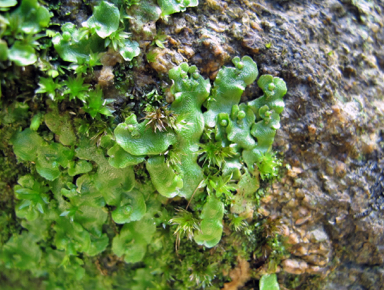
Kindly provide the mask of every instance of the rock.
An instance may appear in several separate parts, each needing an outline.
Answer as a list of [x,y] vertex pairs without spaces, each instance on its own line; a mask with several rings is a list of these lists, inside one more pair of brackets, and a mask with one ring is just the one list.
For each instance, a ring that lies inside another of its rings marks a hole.
[[309,264],[319,266],[323,266],[327,265],[328,261],[328,259],[327,258],[320,255],[315,254],[312,254],[301,257]]
[[293,198],[285,205],[289,208],[294,208],[298,206],[299,204],[299,202],[295,199]]
[[317,266],[312,266],[310,264],[306,270],[306,273],[311,274],[321,274],[325,272],[325,269],[321,267]]
[[181,48],[178,51],[178,52],[183,54],[184,55],[188,58],[192,58],[195,54],[194,49],[189,46],[185,46]]
[[314,243],[318,243],[323,242],[329,239],[326,233],[321,229],[316,229],[310,233],[310,241]]
[[335,172],[337,176],[341,178],[345,176],[347,172],[347,169],[346,164],[340,161],[336,161]]
[[312,216],[310,214],[309,216],[302,218],[300,218],[295,221],[295,225],[298,226],[300,226],[304,224],[310,220]]
[[236,290],[244,285],[250,278],[250,264],[245,260],[241,258],[238,258],[238,263],[237,267],[231,270],[229,274],[230,277],[232,281],[224,284],[224,286],[221,290]]
[[171,69],[177,65],[183,58],[179,53],[174,51],[167,48],[161,49],[163,48],[156,47],[149,52],[155,56],[155,57],[154,61],[150,62],[150,66],[159,73],[166,73]]
[[308,253],[308,249],[307,247],[303,245],[299,245],[292,253],[296,256],[301,256],[299,257],[306,256]]
[[262,215],[266,217],[270,215],[270,212],[264,208],[260,207],[257,212]]
[[295,190],[295,194],[296,198],[301,199],[305,197],[305,192],[300,188],[296,188]]
[[297,167],[293,167],[287,171],[287,175],[290,177],[295,178],[304,171],[301,168]]
[[103,67],[98,78],[98,84],[103,87],[107,87],[113,84],[114,76],[113,71],[113,67],[109,66],[103,66]]
[[283,270],[286,272],[293,274],[301,274],[305,273],[306,269],[308,268],[308,264],[306,262],[298,260],[292,259],[287,259],[282,262]]
[[295,244],[299,243],[300,240],[299,239],[298,235],[294,233],[291,233],[288,238],[288,239],[287,243],[291,244]]
[[317,130],[317,128],[314,124],[310,124],[308,127],[308,131],[310,135],[315,135]]

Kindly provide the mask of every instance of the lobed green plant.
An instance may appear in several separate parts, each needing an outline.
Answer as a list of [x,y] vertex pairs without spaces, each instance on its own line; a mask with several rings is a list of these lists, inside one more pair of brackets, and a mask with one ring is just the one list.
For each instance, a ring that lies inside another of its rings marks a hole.
[[268,275],[263,275],[261,279],[260,278],[260,282],[259,286],[260,290],[279,290],[280,288],[278,283],[277,282],[276,274],[266,274]]
[[[37,0],[23,0],[20,6],[4,16],[0,16],[0,61],[4,61],[8,59],[19,66],[24,66],[34,64],[37,60],[37,56],[36,49],[40,50],[40,44],[38,40],[46,35],[42,34],[38,34],[49,25],[51,14],[45,7],[40,5]],[[17,4],[17,1],[5,1],[5,3],[1,3],[0,10],[2,7],[5,11]]]
[[[114,1],[116,4],[103,1],[98,5],[94,7],[93,14],[87,21],[83,23],[83,28],[77,29],[73,23],[66,23],[62,28],[62,34],[58,33],[53,37],[52,41],[58,53],[63,60],[75,63],[82,59],[88,60],[90,53],[103,52],[106,47],[111,47],[116,51],[118,51],[125,61],[130,61],[140,54],[139,43],[131,39],[131,34],[129,30],[128,18],[131,20],[131,29],[137,33],[142,33],[145,22],[156,21],[161,17],[165,17],[171,14],[183,11],[188,7],[197,6],[198,2],[189,0],[181,1],[158,0],[159,7],[151,0],[137,2],[125,1]],[[162,44],[163,36],[153,36],[155,43],[164,48]],[[129,15],[126,13],[125,8],[129,8]],[[119,10],[118,6],[122,7]]]
[[[243,90],[256,79],[258,73],[256,64],[248,56],[241,59],[234,57],[235,68],[223,68],[218,74],[210,95],[210,84],[198,74],[195,67],[190,67],[185,63],[171,70],[169,75],[173,82],[171,93],[176,97],[170,108],[177,116],[175,125],[161,132],[149,130],[148,124],[159,120],[146,120],[138,124],[134,113],[115,129],[116,144],[131,156],[146,157],[146,166],[154,186],[159,193],[168,198],[179,196],[190,200],[197,191],[201,192],[206,185],[209,196],[201,214],[202,223],[199,231],[195,236],[196,243],[210,247],[215,246],[220,240],[222,229],[223,205],[237,202],[234,196],[235,191],[246,195],[253,194],[258,188],[259,173],[263,178],[276,175],[278,163],[272,156],[270,151],[276,131],[279,127],[279,117],[284,105],[282,98],[286,92],[285,82],[271,76],[262,76],[258,82],[265,94],[256,101],[238,105]],[[208,135],[215,140],[217,146],[211,146],[211,139],[206,145],[200,145],[204,151],[198,151],[201,137],[205,129]],[[168,152],[180,153],[179,163],[171,164],[164,162]],[[199,152],[203,152],[202,159],[209,162],[200,167],[197,161]],[[203,114],[201,107],[205,101],[207,111]],[[224,148],[232,148],[231,154],[223,153],[229,150]],[[238,184],[229,185],[232,179]],[[226,163],[222,170],[220,167],[222,163]]]
[[124,22],[121,18],[119,9],[113,4],[101,0],[100,5],[95,6],[93,14],[87,21],[83,23],[83,28],[77,29],[73,23],[67,23],[62,26],[62,34],[58,33],[51,39],[56,50],[62,59],[66,61],[77,63],[84,59],[88,61],[92,53],[97,53],[105,51],[105,47],[112,46],[126,61],[130,61],[140,53],[140,51],[138,43],[129,39],[129,34],[125,31]]
[[[162,199],[178,196],[188,199],[193,209],[198,211],[202,204],[199,225],[194,222],[188,234],[194,237],[195,243],[210,248],[220,243],[223,229],[222,223],[225,205],[234,213],[241,214],[246,210],[237,205],[258,189],[259,173],[275,164],[265,165],[257,156],[270,152],[274,134],[278,127],[276,110],[265,105],[257,109],[255,101],[238,105],[240,96],[246,85],[252,83],[257,76],[257,66],[250,57],[233,58],[234,68],[224,68],[220,71],[211,92],[209,81],[200,76],[194,67],[190,67],[185,63],[171,70],[170,77],[174,81],[171,91],[175,98],[170,109],[177,117],[173,126],[168,126],[162,131],[157,131],[148,126],[149,120],[138,123],[134,113],[117,126],[113,135],[104,136],[101,143],[110,158],[105,157],[103,151],[74,129],[67,115],[60,115],[54,103],[50,104],[51,111],[44,116],[44,120],[49,129],[59,136],[58,142],[44,140],[39,133],[28,128],[18,132],[11,139],[14,152],[20,161],[33,162],[37,174],[41,176],[26,175],[19,178],[19,185],[15,187],[16,196],[20,201],[16,206],[16,215],[27,220],[27,227],[39,227],[47,230],[50,223],[55,223],[54,243],[57,249],[65,252],[62,263],[67,265],[79,252],[94,256],[104,251],[109,243],[106,235],[102,233],[102,227],[108,216],[106,205],[114,209],[110,212],[113,222],[125,225],[112,240],[112,251],[129,263],[141,262],[156,230],[155,216]],[[201,145],[203,131],[214,132],[211,136],[217,143],[212,150],[221,150],[229,147],[233,149],[231,154],[223,154],[218,161],[216,155],[211,153],[204,155],[203,159],[209,158],[208,162],[197,162],[201,147],[210,150]],[[145,189],[135,179],[134,166],[144,163],[149,175]],[[178,154],[179,163],[166,163],[169,153]],[[282,98],[285,90],[274,90],[269,97],[276,99]],[[266,116],[256,123],[256,115],[267,116],[276,116],[268,122]],[[37,251],[35,258],[36,264],[41,258],[42,252]],[[193,202],[194,195],[199,195],[200,202]],[[204,114],[201,108],[204,101],[207,109]],[[96,111],[88,111],[93,118]],[[160,194],[157,198],[152,194],[156,191]],[[3,255],[8,255],[6,246]],[[271,83],[277,79],[270,78]],[[246,143],[243,139],[252,140]],[[182,228],[186,226],[180,222]]]

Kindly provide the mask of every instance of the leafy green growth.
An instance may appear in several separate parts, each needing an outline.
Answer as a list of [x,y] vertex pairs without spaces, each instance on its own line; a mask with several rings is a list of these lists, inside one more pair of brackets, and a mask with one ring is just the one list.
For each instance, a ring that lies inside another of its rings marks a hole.
[[37,158],[36,153],[39,148],[43,145],[43,139],[35,132],[29,129],[17,133],[11,140],[14,147],[14,151],[18,158],[24,161],[36,161]]
[[119,235],[114,238],[112,248],[116,255],[120,256],[124,255],[124,260],[128,263],[133,263],[138,262],[142,260],[146,252],[147,245],[151,242],[153,236],[156,230],[155,224],[151,218],[144,218],[139,221],[128,223],[130,224],[125,224]]
[[13,45],[9,50],[8,54],[8,58],[12,61],[15,62],[16,65],[21,66],[25,66],[30,65],[36,62],[37,60],[37,56],[36,56],[34,47],[31,45],[26,45],[19,41],[16,41]]
[[154,31],[151,29],[149,24],[156,22],[160,17],[162,12],[159,6],[157,5],[155,0],[141,0],[139,5],[135,5],[130,7],[127,11],[132,32],[142,36],[147,39],[147,38],[151,39],[154,35]]
[[214,142],[210,140],[210,141],[204,144],[200,144],[201,149],[197,152],[201,154],[201,156],[198,161],[203,161],[203,164],[208,161],[207,165],[209,168],[212,164],[212,166],[216,166],[220,168],[225,164],[225,160],[235,156],[237,154],[234,148],[229,146],[222,147],[222,141],[218,141]]
[[[83,28],[77,29],[74,24],[68,23],[64,24],[62,28],[62,34],[57,33],[53,38],[52,41],[61,58],[70,62],[78,63],[80,59],[84,59],[88,60],[90,54],[101,52],[107,47],[111,46],[116,51],[118,51],[125,61],[130,61],[140,54],[139,43],[130,39],[130,34],[126,28],[125,19],[129,19],[131,24],[130,28],[134,33],[147,35],[145,37],[153,38],[153,43],[164,48],[163,42],[167,36],[161,34],[154,36],[151,30],[147,30],[147,23],[157,21],[161,16],[165,17],[171,14],[183,11],[188,7],[193,7],[198,5],[198,0],[169,1],[158,0],[159,7],[152,1],[141,1],[139,6],[136,1],[125,1],[119,10],[119,6],[102,0],[99,5],[95,6],[92,16],[83,24]],[[125,9],[127,7],[128,15],[126,14]]]
[[57,33],[52,39],[55,49],[63,60],[76,63],[80,60],[84,60],[89,61],[91,53],[98,53],[104,51],[104,40],[96,34],[91,35],[90,37],[85,37],[87,36],[86,31],[76,29],[76,26],[72,23],[66,23],[61,27],[62,31],[62,34]]
[[144,197],[141,192],[137,190],[133,190],[133,191],[126,193],[122,196],[121,200],[116,209],[112,213],[112,217],[115,222],[119,224],[124,224],[129,223],[132,221],[138,221],[142,219],[146,212],[146,205]]
[[174,129],[175,129],[176,125],[176,116],[170,111],[166,108],[162,107],[159,108],[150,110],[151,109],[149,109],[145,111],[146,115],[145,117],[148,121],[146,125],[151,127],[155,133],[158,131],[163,132],[161,131],[166,131],[168,127]]
[[29,129],[25,129],[24,131],[16,134],[11,141],[14,146],[14,151],[19,159],[26,161],[31,161],[36,163],[36,171],[43,177],[52,181],[60,176],[60,166],[64,168],[68,167],[69,162],[73,156],[73,152],[69,148],[65,147],[58,143],[45,144],[40,136],[35,132]]
[[51,17],[49,11],[44,7],[40,5],[37,0],[23,0],[18,8],[14,11],[14,15],[18,15],[22,18],[21,21],[21,25],[19,28],[21,31],[27,34],[35,34],[40,32],[41,30],[49,25],[50,17]]
[[[240,102],[243,90],[257,78],[257,66],[250,57],[234,58],[235,67],[225,67],[220,71],[212,89],[210,82],[199,74],[196,67],[184,63],[170,70],[169,77],[173,82],[170,92],[176,100],[167,107],[162,95],[154,91],[145,95],[149,105],[140,107],[147,116],[140,121],[133,112],[121,123],[112,117],[114,112],[105,105],[112,101],[104,99],[101,88],[92,89],[83,79],[79,70],[77,75],[66,80],[41,77],[38,92],[53,100],[46,100],[47,110],[36,108],[29,114],[30,106],[16,102],[8,108],[10,113],[1,119],[2,124],[11,124],[18,121],[21,113],[32,120],[30,127],[25,123],[14,128],[9,139],[18,160],[28,168],[29,173],[20,175],[19,184],[14,187],[16,199],[16,214],[28,232],[15,233],[0,250],[0,263],[10,268],[23,268],[15,253],[20,252],[21,259],[25,259],[34,276],[43,278],[51,289],[81,289],[83,283],[99,284],[98,278],[97,270],[108,274],[101,287],[112,289],[116,286],[113,272],[118,272],[124,284],[136,289],[207,287],[219,281],[224,283],[223,271],[227,272],[238,256],[260,255],[268,254],[271,270],[276,265],[283,250],[283,244],[271,225],[271,236],[262,236],[261,231],[268,232],[267,223],[262,223],[256,228],[253,222],[244,220],[254,211],[258,199],[259,177],[268,179],[275,175],[279,163],[270,149],[278,127],[284,91],[282,80],[268,76],[258,80],[265,94],[260,101]],[[79,99],[90,118],[62,108],[69,102],[58,104],[61,82],[64,86],[63,95],[69,95],[69,100]],[[30,239],[31,253],[25,253],[24,244],[16,238]],[[100,38],[97,33],[90,34],[97,26],[77,32]],[[174,205],[187,207],[175,212]],[[180,257],[173,254],[175,243]],[[66,44],[62,38],[58,46]],[[210,253],[203,248],[212,248]],[[95,15],[93,23],[99,21]],[[127,266],[123,263],[137,263]]]
[[223,195],[229,200],[233,199],[233,194],[230,192],[236,190],[236,187],[232,184],[230,184],[231,178],[232,180],[232,175],[228,175],[230,176],[213,176],[208,178],[207,186],[207,190],[209,194],[211,194],[215,193],[216,197],[220,199]]
[[169,222],[173,224],[173,225],[177,225],[177,227],[174,233],[176,236],[176,247],[179,247],[181,239],[185,236],[191,241],[194,235],[194,231],[200,231],[200,229],[198,223],[198,219],[196,219],[193,215],[193,213],[189,212],[186,210],[182,209],[178,209],[177,211],[177,215],[170,220]]
[[6,42],[0,39],[0,61],[4,61],[7,60],[9,53],[8,47]]
[[151,53],[151,51],[146,54],[146,58],[148,62],[155,62],[156,60],[157,53],[152,51]]
[[82,75],[79,75],[75,78],[70,77],[68,80],[64,81],[64,85],[65,84],[67,88],[63,93],[64,94],[69,94],[69,100],[71,100],[77,98],[84,102],[88,96],[87,93],[89,90],[90,85],[88,84],[84,84],[84,79],[80,76]]
[[168,147],[176,142],[176,138],[174,133],[170,132],[161,132],[155,133],[151,128],[147,126],[147,121],[138,124],[136,115],[132,114],[131,116],[126,119],[124,123],[120,123],[116,128],[114,133],[116,138],[116,142],[128,153],[136,156],[149,155],[156,155],[162,153],[166,151]]
[[16,5],[17,4],[17,0],[2,0],[0,3],[0,11],[8,11],[10,7],[12,7]]
[[[276,175],[279,163],[271,148],[276,131],[279,127],[279,115],[284,107],[285,82],[271,76],[261,76],[257,82],[265,94],[261,98],[245,103],[239,103],[244,89],[258,77],[257,66],[250,57],[233,59],[234,67],[223,67],[213,85],[199,74],[196,67],[184,63],[169,71],[172,87],[168,90],[175,100],[170,106],[156,89],[144,95],[134,115],[130,108],[120,108],[121,115],[114,114],[110,100],[104,99],[102,90],[93,84],[93,67],[100,64],[101,52],[116,50],[128,62],[140,53],[139,44],[132,39],[141,39],[163,48],[166,35],[155,31],[155,21],[199,4],[194,0],[131,0],[98,1],[91,16],[82,28],[70,23],[62,24],[61,33],[47,29],[52,14],[35,0],[22,0],[16,8],[16,1],[7,0],[0,3],[0,10],[10,12],[0,18],[0,58],[7,71],[2,86],[12,93],[1,101],[0,129],[0,271],[11,281],[18,280],[13,289],[152,289],[221,288],[228,279],[225,275],[240,257],[247,260],[251,254],[266,256],[272,273],[282,255],[284,246],[279,235],[274,232],[273,222],[248,221],[261,197],[259,177],[269,179]],[[15,73],[8,60],[17,65],[33,64],[44,73],[39,79],[38,88],[34,88],[35,79],[13,92]],[[132,63],[120,63],[115,79],[131,75]],[[50,2],[50,9],[61,9],[59,1]],[[132,78],[121,91],[124,95],[132,84]],[[148,52],[147,61],[154,60],[155,56]],[[57,53],[50,51],[51,39]],[[71,69],[77,76],[65,73]],[[12,101],[13,96],[23,101]],[[68,67],[61,61],[70,62]]]
[[172,14],[185,11],[187,7],[196,7],[198,4],[198,0],[179,0],[181,1],[173,0],[159,0],[157,1],[162,11],[161,16],[165,17]]
[[287,254],[286,248],[286,244],[284,239],[281,235],[281,217],[275,218],[269,217],[260,221],[255,224],[257,233],[259,231],[260,243],[260,247],[253,254],[259,259],[263,259],[267,262],[268,268],[268,273],[275,273],[278,265],[279,265],[283,256]]
[[[170,92],[176,97],[171,106],[172,114],[175,119],[170,127],[167,117],[171,114],[164,109],[158,109],[146,116],[145,121],[138,123],[134,114],[127,118],[125,122],[118,125],[114,131],[119,150],[123,149],[128,153],[127,157],[134,156],[140,157],[147,156],[146,166],[154,186],[161,195],[170,198],[177,196],[191,198],[205,187],[209,196],[203,208],[203,213],[217,206],[223,207],[222,201],[232,206],[234,211],[239,214],[250,208],[241,206],[242,200],[253,194],[259,188],[259,174],[264,179],[276,176],[279,163],[270,151],[275,133],[279,125],[279,116],[277,112],[264,105],[255,112],[255,101],[239,105],[241,95],[246,86],[257,78],[257,66],[250,57],[234,58],[235,68],[224,68],[219,73],[209,98],[210,84],[197,73],[196,68],[183,64],[171,70],[169,75],[173,82]],[[194,237],[197,242],[211,248],[220,241],[222,231],[221,224],[223,213],[214,218],[202,214],[201,232]],[[261,102],[272,104],[278,103],[285,92],[280,79],[265,77],[259,81],[259,86],[266,87],[265,80],[269,80],[273,85],[267,84],[270,99]],[[168,151],[179,152],[178,162],[166,162],[166,158],[158,154],[168,155]],[[280,86],[279,97],[273,94],[274,81]],[[207,111],[203,114],[200,108],[206,100]],[[153,131],[148,128],[151,123],[155,124]],[[111,161],[117,164],[113,155]],[[203,154],[200,158],[198,164],[198,154]],[[280,107],[274,106],[279,113]],[[257,122],[257,115],[262,120]]]
[[13,236],[2,249],[0,253],[0,258],[4,263],[6,267],[10,269],[12,268],[25,270],[34,269],[35,265],[40,261],[42,254],[40,248],[36,244],[30,242],[35,240],[30,233],[25,232],[19,236]]
[[235,231],[239,231],[247,226],[247,222],[245,221],[245,217],[233,214],[229,216],[231,220],[230,226],[232,226]]
[[266,274],[261,277],[259,284],[260,290],[281,290],[277,281],[276,274]]
[[132,6],[141,4],[140,3],[140,0],[124,0],[124,3],[127,9],[128,9]]
[[144,156],[135,156],[130,154],[121,148],[118,144],[114,144],[107,152],[110,157],[108,161],[110,165],[116,168],[124,168],[128,166],[136,165],[143,162],[144,160]]
[[84,160],[80,160],[76,162],[72,161],[71,161],[68,166],[68,172],[69,176],[74,176],[90,172],[93,168],[93,166],[88,162]]
[[36,131],[37,131],[40,126],[42,122],[42,115],[43,114],[39,113],[35,115],[34,115],[31,121],[30,128],[31,130]]
[[90,91],[84,107],[84,110],[88,113],[89,113],[92,118],[95,118],[101,115],[109,116],[113,116],[112,115],[113,110],[105,106],[108,104],[112,102],[113,102],[113,100],[107,99],[103,99],[102,94],[102,90],[98,89],[95,90],[91,91]]
[[37,218],[39,214],[38,213],[44,214],[46,206],[49,203],[48,188],[40,183],[42,182],[34,179],[31,175],[27,175],[22,177],[18,180],[19,185],[16,185],[14,189],[16,196],[21,202],[16,206],[16,212],[19,217],[24,217],[28,220],[33,220]]
[[[48,10],[39,4],[37,0],[23,0],[20,5],[5,18],[5,27],[0,36],[5,36],[7,43],[3,41],[1,42],[2,52],[0,56],[0,61],[6,60],[7,58],[19,66],[27,66],[33,64],[37,61],[36,48],[39,48],[39,43],[36,41],[44,35],[36,35],[49,25],[51,16]],[[16,1],[8,1],[0,4],[0,8],[8,8],[14,6]]]
[[[242,94],[246,86],[254,82],[258,75],[258,70],[256,64],[250,57],[246,56],[241,60],[237,57],[233,59],[234,67],[227,67],[220,70],[215,80],[214,87],[206,105],[208,110],[204,115],[206,124],[210,127],[214,127],[216,123],[216,119],[219,113],[223,114],[231,115],[232,107],[238,105]],[[236,118],[238,116],[232,116]]]
[[71,122],[71,118],[69,113],[67,112],[60,114],[58,110],[57,105],[52,102],[47,102],[49,107],[49,111],[45,114],[44,119],[45,123],[50,130],[55,133],[59,142],[63,145],[74,145],[77,139],[73,125]]
[[76,74],[83,75],[81,74],[86,74],[90,71],[92,74],[93,72],[93,67],[99,65],[101,65],[100,60],[99,54],[91,52],[88,58],[77,57],[77,62],[75,63],[71,63],[68,68],[74,70]]
[[105,1],[101,1],[100,5],[94,7],[93,15],[83,24],[85,26],[96,32],[98,36],[104,39],[110,35],[118,29],[119,25],[120,12],[116,6]]
[[221,239],[223,229],[222,220],[224,213],[224,204],[211,195],[207,199],[207,201],[204,206],[201,215],[202,220],[200,225],[201,231],[195,234],[194,240],[195,240],[197,244],[206,246],[206,247],[210,248],[218,244]]
[[34,92],[39,93],[46,93],[52,100],[56,100],[57,90],[61,88],[61,86],[58,82],[58,79],[55,80],[55,81],[51,78],[45,78],[41,77],[39,83],[39,88]]
[[[129,40],[129,34],[124,31],[125,27],[118,28],[122,22],[120,11],[114,4],[103,1],[99,5],[94,7],[93,15],[87,21],[83,23],[84,28],[78,29],[71,23],[66,23],[62,28],[62,34],[57,33],[53,38],[52,41],[61,58],[67,61],[77,63],[86,61],[90,61],[90,55],[104,51],[105,47],[112,46],[115,50],[119,52],[126,61],[130,61],[140,53],[139,44],[135,41]],[[94,64],[90,62],[91,67]]]
[[155,45],[161,48],[165,48],[164,44],[167,38],[167,35],[162,33],[159,33],[155,35],[154,39],[151,44],[153,46]]
[[[179,177],[172,167],[167,165],[163,156],[155,156],[149,158],[147,162],[146,167],[151,177],[152,182],[155,187],[160,194],[166,197],[171,198],[175,197],[180,193],[180,189],[184,187],[183,180],[180,175]],[[157,173],[162,172],[162,175]]]

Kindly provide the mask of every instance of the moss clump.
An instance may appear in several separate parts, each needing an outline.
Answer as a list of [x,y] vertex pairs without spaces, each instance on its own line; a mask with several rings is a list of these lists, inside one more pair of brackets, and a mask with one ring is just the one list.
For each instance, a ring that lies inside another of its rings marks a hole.
[[[137,16],[136,23],[155,20],[196,5],[197,1],[157,1],[144,1],[148,6],[118,1],[112,3],[101,1],[82,29],[68,23],[63,25],[61,34],[48,30],[57,58],[71,63],[67,68],[74,72],[66,78],[61,64],[50,62],[46,51],[40,55],[39,66],[47,73],[24,92],[34,97],[21,102],[3,98],[0,128],[3,173],[15,170],[11,177],[6,179],[7,195],[2,195],[7,213],[0,216],[0,227],[8,232],[1,235],[0,266],[8,269],[29,270],[32,275],[43,280],[45,289],[111,289],[121,284],[135,289],[209,287],[214,283],[222,285],[225,281],[224,274],[239,257],[246,258],[258,247],[254,221],[246,222],[257,205],[260,179],[275,177],[279,165],[271,149],[284,104],[282,98],[286,91],[285,82],[271,76],[260,76],[258,83],[264,93],[259,99],[240,104],[242,92],[258,78],[257,64],[249,57],[233,58],[234,67],[223,67],[213,84],[200,75],[196,67],[183,63],[169,71],[169,79],[173,82],[168,94],[175,100],[167,106],[161,93],[153,92],[151,103],[145,109],[147,115],[143,119],[129,109],[121,108],[125,121],[109,105],[112,101],[104,98],[103,90],[90,81],[94,65],[98,64],[97,53],[110,48],[112,54],[129,62],[140,53],[137,43],[128,35],[126,11]],[[15,45],[20,36],[35,35],[47,26],[46,8],[31,0],[23,0],[20,6],[7,16],[13,18],[18,12],[23,22],[18,31],[8,22],[3,31],[7,47]],[[0,57],[6,67],[31,64],[38,61],[36,50],[30,50],[29,60],[18,63],[8,53]],[[25,11],[25,6],[41,12],[42,18],[29,18]],[[144,15],[146,6],[157,7],[155,15]],[[2,86],[8,92],[16,88],[3,81]],[[98,272],[112,274],[102,281]],[[216,246],[222,242],[228,252]],[[14,80],[10,73],[4,77]],[[113,273],[120,273],[115,280]],[[179,250],[175,254],[175,242]],[[20,165],[15,164],[15,155]],[[209,253],[205,248],[214,248]]]

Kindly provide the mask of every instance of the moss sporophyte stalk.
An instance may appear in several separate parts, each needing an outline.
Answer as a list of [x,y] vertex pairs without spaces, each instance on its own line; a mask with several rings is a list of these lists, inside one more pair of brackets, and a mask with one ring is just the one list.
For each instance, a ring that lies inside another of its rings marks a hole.
[[[89,266],[108,260],[105,264],[140,263],[133,266],[112,266],[108,269],[113,273],[123,268],[135,289],[164,289],[184,289],[190,287],[207,287],[217,277],[224,281],[223,272],[228,270],[222,261],[231,266],[240,257],[250,256],[259,245],[252,217],[259,198],[260,179],[271,179],[277,175],[280,162],[271,149],[284,107],[283,97],[288,89],[282,79],[268,75],[258,76],[257,65],[250,56],[232,58],[233,66],[222,67],[213,83],[199,74],[197,67],[183,62],[169,71],[171,104],[164,103],[162,93],[147,93],[151,101],[143,112],[122,108],[116,113],[112,99],[105,99],[102,87],[93,85],[86,77],[93,74],[92,67],[100,64],[98,53],[110,50],[124,61],[131,61],[140,54],[139,44],[132,37],[131,32],[146,33],[144,24],[197,5],[197,1],[175,1],[171,0],[141,1],[139,6],[135,1],[100,1],[94,8],[92,16],[79,28],[71,23],[63,24],[61,32],[46,31],[46,37],[52,40],[52,46],[43,47],[37,35],[49,25],[51,17],[50,11],[35,0],[23,0],[15,10],[16,0],[0,5],[1,9],[8,10],[0,34],[1,62],[6,62],[9,67],[35,64],[45,73],[40,78],[32,100],[21,102],[12,99],[7,107],[2,107],[0,117],[0,148],[6,156],[15,156],[24,169],[17,175],[17,183],[14,187],[14,209],[20,225],[0,247],[0,264],[9,269],[27,270],[46,281],[46,289],[75,289],[82,279],[91,285],[92,277]],[[240,103],[242,94],[258,77],[257,84],[264,93],[260,98]],[[57,59],[71,63],[67,67],[51,63],[46,56],[48,51],[38,54],[39,49],[54,49]],[[95,277],[96,290],[115,283],[109,275],[104,282]],[[220,243],[229,247],[223,254],[218,246],[215,255],[206,251]],[[1,165],[9,172],[17,167],[8,161]],[[276,283],[276,276],[265,277],[263,283]],[[241,247],[235,246],[239,236],[248,242]],[[23,25],[15,26],[17,18]],[[4,73],[5,79],[14,77]],[[64,70],[72,72],[68,77]],[[0,214],[0,229],[3,218]],[[8,84],[2,84],[9,91]]]

